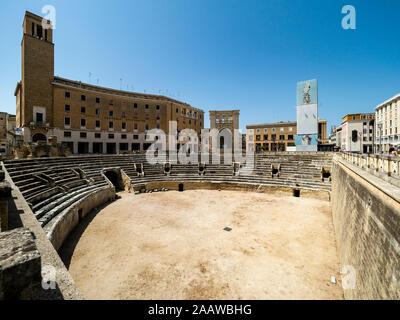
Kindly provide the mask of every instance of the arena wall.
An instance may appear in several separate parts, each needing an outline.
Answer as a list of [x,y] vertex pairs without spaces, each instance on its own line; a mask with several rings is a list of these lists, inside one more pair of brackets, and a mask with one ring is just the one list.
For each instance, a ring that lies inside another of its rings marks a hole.
[[283,192],[293,194],[294,190],[301,190],[300,196],[303,197],[315,198],[330,201],[330,192],[323,190],[310,190],[302,188],[294,188],[282,186],[269,186],[257,184],[245,183],[212,182],[196,181],[177,181],[165,181],[149,182],[140,187],[135,187],[135,191],[154,190],[161,190],[164,188],[171,190],[179,191],[179,185],[183,184],[183,190],[199,190],[203,189],[208,190],[227,190],[238,191],[259,192],[261,193],[266,192],[270,193],[273,192]]
[[92,209],[101,205],[111,200],[115,199],[115,188],[106,188],[97,191],[83,198],[78,202],[73,205],[68,211],[63,214],[58,216],[48,233],[49,240],[53,245],[56,250],[59,250],[62,245],[64,241],[72,230],[77,226],[81,219],[85,217]]
[[345,299],[400,299],[400,194],[398,188],[379,178],[374,176],[337,156],[333,163],[332,182],[332,212],[337,242],[339,259],[341,264]]

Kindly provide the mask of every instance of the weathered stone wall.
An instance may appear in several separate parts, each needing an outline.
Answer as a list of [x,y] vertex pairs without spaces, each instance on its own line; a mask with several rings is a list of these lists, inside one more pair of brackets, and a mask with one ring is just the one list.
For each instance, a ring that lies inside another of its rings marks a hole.
[[346,299],[400,299],[400,200],[398,188],[381,179],[370,174],[343,160],[337,159],[333,162],[332,189],[332,212],[337,242],[339,259],[343,270],[348,270],[347,274],[343,276],[344,293]]
[[269,193],[274,192],[281,192],[293,194],[294,189],[301,189],[301,197],[310,198],[315,198],[330,201],[330,192],[322,190],[308,190],[299,188],[295,188],[279,186],[275,187],[271,186],[264,186],[255,184],[235,183],[206,182],[198,181],[186,181],[182,182],[176,181],[162,181],[160,182],[149,182],[140,187],[134,187],[135,191],[153,190],[157,189],[160,190],[164,188],[177,191],[179,190],[179,185],[183,184],[183,190],[198,190],[202,189],[207,190],[230,190],[237,191],[260,192],[260,193],[267,192]]
[[53,245],[57,251],[61,246],[69,234],[77,225],[82,218],[94,208],[99,206],[107,202],[107,201],[115,199],[115,188],[105,188],[93,193],[77,202],[66,212],[57,216],[57,217],[48,233],[48,237],[50,241]]
[[0,300],[21,299],[30,299],[39,292],[41,281],[41,258],[36,246],[32,233],[26,228],[19,228],[9,231],[0,233]]

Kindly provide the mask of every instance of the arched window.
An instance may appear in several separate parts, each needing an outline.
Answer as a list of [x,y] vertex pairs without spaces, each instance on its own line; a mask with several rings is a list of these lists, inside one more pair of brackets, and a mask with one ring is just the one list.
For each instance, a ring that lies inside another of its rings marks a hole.
[[45,135],[40,133],[35,133],[37,134],[33,135],[32,140],[34,142],[39,142],[39,141],[43,142],[47,142],[47,139]]

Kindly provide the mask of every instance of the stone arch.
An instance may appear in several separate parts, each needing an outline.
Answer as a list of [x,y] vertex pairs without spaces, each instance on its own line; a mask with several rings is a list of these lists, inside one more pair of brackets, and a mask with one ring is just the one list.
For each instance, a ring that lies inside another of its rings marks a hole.
[[35,142],[44,141],[42,142],[47,142],[47,136],[42,133],[35,133],[32,137],[32,141]]

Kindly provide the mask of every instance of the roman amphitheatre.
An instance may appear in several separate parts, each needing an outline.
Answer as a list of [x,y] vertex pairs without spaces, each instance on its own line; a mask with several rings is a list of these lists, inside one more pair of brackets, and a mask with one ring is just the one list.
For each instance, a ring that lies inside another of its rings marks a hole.
[[[301,153],[264,153],[255,155],[255,168],[250,172],[245,169],[245,163],[221,164],[174,164],[167,161],[154,165],[147,162],[144,154],[89,156],[11,160],[3,161],[4,181],[10,191],[8,221],[11,231],[0,234],[15,233],[13,247],[24,248],[19,267],[26,268],[25,282],[18,288],[11,285],[1,290],[17,298],[51,299],[367,299],[399,298],[398,271],[399,201],[393,187],[397,182],[399,163],[387,157],[305,152]],[[54,289],[45,289],[39,284],[42,276],[45,283],[57,282]],[[26,233],[26,227],[34,234],[32,239]]]

